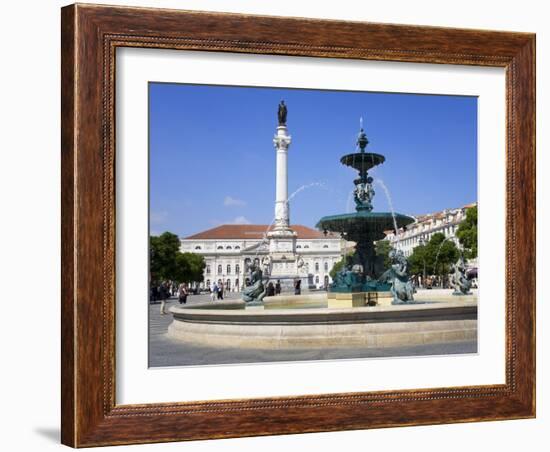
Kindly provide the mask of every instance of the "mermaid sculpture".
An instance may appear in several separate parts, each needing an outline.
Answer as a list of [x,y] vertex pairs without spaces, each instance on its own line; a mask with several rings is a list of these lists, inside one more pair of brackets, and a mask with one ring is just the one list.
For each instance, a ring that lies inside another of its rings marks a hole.
[[467,295],[471,294],[470,289],[473,283],[466,277],[466,266],[465,261],[463,256],[461,255],[458,260],[451,268],[451,276],[450,281],[451,285],[454,289],[453,295]]
[[379,279],[380,282],[391,282],[391,292],[393,296],[392,304],[401,304],[413,301],[414,287],[412,283],[409,279],[408,270],[408,262],[404,255],[402,250],[397,250],[393,249],[388,253],[391,260],[391,266]]
[[255,263],[251,263],[249,267],[249,275],[250,285],[246,286],[243,290],[242,295],[242,299],[246,302],[261,302],[266,294],[266,289],[263,283],[263,273],[259,265]]
[[360,266],[352,265],[352,260],[350,256],[346,256],[346,260],[342,269],[336,273],[331,289],[337,292],[340,291],[361,291],[362,278]]

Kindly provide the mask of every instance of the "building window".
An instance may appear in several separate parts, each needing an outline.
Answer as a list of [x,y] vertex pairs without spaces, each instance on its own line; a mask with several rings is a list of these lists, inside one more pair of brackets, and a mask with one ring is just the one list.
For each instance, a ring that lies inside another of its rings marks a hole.
[[217,249],[219,250],[223,250],[223,246],[218,246]]
[[210,274],[211,273],[211,269],[210,265],[206,265],[206,274]]
[[297,249],[301,249],[303,247],[301,245],[297,245],[296,247]]
[[[235,273],[238,274],[240,273],[240,265],[238,264],[236,264],[235,269]],[[238,287],[238,284],[237,285]]]
[[325,262],[324,265],[324,270],[327,271],[328,271],[328,262]]
[[230,274],[231,272],[231,266],[229,263],[226,268],[227,274]]
[[230,290],[231,286],[231,282],[230,279],[227,279],[226,282],[226,290]]
[[226,246],[227,251],[228,250],[231,250],[233,248],[230,246]]
[[322,247],[326,249],[329,248],[328,244],[324,244],[326,245],[322,245],[324,246]]
[[196,247],[195,245],[195,250],[201,250],[202,248],[202,247],[197,245]]
[[309,245],[305,245],[304,247],[305,249],[309,249]]
[[320,278],[319,280],[319,275],[316,275],[315,279],[315,283],[318,284],[319,284]]
[[206,282],[206,288],[210,288],[210,279],[207,279]]
[[235,250],[240,250],[240,246],[236,245],[238,246],[235,246]]
[[218,266],[217,270],[218,274],[222,274],[222,265],[218,265]]
[[235,279],[235,290],[239,290],[239,279]]
[[319,271],[319,264],[317,261],[315,264],[315,271]]

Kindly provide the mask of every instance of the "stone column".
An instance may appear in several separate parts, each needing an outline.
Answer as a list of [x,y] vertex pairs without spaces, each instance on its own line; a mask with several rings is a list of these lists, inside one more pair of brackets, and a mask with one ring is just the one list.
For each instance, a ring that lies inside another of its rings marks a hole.
[[286,125],[281,125],[277,127],[277,132],[273,140],[274,145],[276,149],[276,189],[275,212],[275,218],[274,229],[281,231],[290,230],[289,225],[288,186],[288,178],[287,169],[288,151],[291,141],[291,137],[288,133]]

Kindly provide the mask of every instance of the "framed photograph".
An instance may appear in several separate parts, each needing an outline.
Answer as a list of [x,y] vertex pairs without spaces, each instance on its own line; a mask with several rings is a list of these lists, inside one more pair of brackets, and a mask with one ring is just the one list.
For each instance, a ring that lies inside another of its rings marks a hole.
[[62,443],[81,447],[535,417],[535,38],[534,34],[76,4],[62,10]]

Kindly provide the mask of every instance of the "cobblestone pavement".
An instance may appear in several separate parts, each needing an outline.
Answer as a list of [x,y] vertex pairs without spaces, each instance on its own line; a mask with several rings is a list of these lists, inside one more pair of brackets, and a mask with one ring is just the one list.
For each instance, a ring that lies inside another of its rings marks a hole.
[[[277,350],[255,349],[244,349],[192,346],[182,343],[167,336],[167,329],[172,320],[172,314],[160,315],[160,304],[149,304],[149,367],[161,367],[191,365],[205,365],[294,361],[307,361],[312,360],[374,358],[475,353],[477,352],[477,341],[434,344],[407,347],[389,348],[363,348],[359,347],[345,348],[311,349],[285,349]],[[188,296],[188,304],[211,300],[210,296],[206,294]],[[240,293],[233,292],[225,295],[225,299],[240,299]],[[176,298],[167,301],[166,311],[172,306],[178,305]]]
[[[150,349],[149,356],[150,360],[158,352],[154,349],[156,341],[162,341],[166,340],[176,345],[176,341],[171,341],[166,335],[167,330],[169,325],[172,321],[172,316],[169,312],[169,307],[179,305],[177,298],[168,299],[166,306],[167,315],[160,315],[160,303],[150,304],[149,307],[149,335]],[[199,295],[192,295],[188,296],[187,304],[194,304],[199,302],[210,301],[211,299],[209,294],[201,294]],[[225,295],[223,299],[240,299],[240,292],[230,292]],[[172,364],[162,364],[165,365],[174,365]]]

